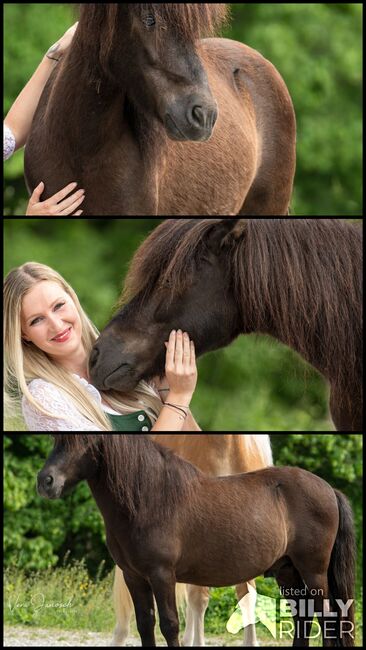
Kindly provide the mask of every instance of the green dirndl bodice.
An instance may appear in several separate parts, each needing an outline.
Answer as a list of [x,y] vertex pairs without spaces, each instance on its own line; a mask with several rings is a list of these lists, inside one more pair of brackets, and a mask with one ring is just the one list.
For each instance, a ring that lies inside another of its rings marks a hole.
[[147,415],[144,411],[140,411],[126,415],[117,415],[106,413],[107,416],[111,422],[114,431],[137,432],[137,431],[144,432],[150,431],[152,427],[151,421]]

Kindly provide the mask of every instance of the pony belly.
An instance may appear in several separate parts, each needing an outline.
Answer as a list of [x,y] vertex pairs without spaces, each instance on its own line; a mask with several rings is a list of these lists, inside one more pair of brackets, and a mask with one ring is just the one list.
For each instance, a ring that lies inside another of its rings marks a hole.
[[[209,532],[209,539],[206,530],[206,537],[199,540],[193,533],[191,544],[189,545],[190,555],[182,555],[177,565],[176,572],[177,581],[203,586],[218,587],[223,587],[246,582],[263,574],[277,561],[284,555],[284,541],[274,534],[272,538],[265,536],[250,539],[244,534],[243,536],[232,534],[227,534],[220,544],[214,539],[214,532]],[[197,549],[192,558],[192,547]]]
[[225,562],[213,561],[212,566],[206,564],[199,564],[181,572],[177,568],[176,575],[177,582],[209,587],[226,587],[247,582],[263,574],[266,570],[259,564],[253,564],[245,561],[245,551],[239,563],[233,563],[230,557],[230,551],[228,551]]

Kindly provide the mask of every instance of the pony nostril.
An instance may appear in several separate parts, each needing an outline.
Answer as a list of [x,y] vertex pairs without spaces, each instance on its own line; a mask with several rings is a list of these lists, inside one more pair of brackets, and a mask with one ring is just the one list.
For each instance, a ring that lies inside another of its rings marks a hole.
[[192,123],[200,128],[204,128],[205,126],[205,114],[201,106],[194,106],[192,110]]
[[47,487],[51,487],[52,486],[54,481],[53,477],[49,475],[50,476],[47,476],[45,480],[45,484]]

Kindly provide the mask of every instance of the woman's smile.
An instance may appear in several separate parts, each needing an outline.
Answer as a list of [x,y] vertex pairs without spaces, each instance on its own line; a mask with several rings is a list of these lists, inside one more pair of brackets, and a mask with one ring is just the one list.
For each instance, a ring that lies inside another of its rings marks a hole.
[[69,340],[72,334],[72,326],[69,326],[69,327],[61,332],[50,340],[59,343],[63,343]]

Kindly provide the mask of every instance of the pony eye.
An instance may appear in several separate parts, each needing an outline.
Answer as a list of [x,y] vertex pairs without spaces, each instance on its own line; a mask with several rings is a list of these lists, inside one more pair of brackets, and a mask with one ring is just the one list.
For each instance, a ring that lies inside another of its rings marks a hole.
[[149,15],[147,15],[143,20],[143,22],[146,27],[153,27],[155,24],[155,19],[153,15],[151,14]]

